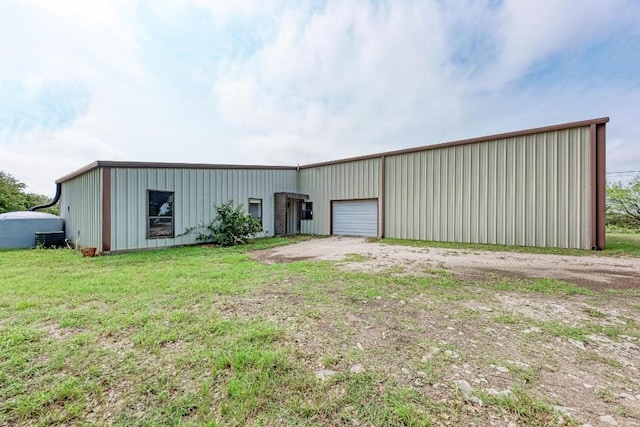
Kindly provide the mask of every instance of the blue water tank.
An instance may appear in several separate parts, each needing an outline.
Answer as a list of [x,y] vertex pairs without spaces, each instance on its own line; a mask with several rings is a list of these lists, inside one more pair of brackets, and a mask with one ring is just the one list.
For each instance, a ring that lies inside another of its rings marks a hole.
[[35,246],[35,239],[36,233],[49,232],[58,232],[64,230],[64,222],[63,218],[48,213],[25,211],[19,211],[0,214],[0,248],[6,249],[21,248],[30,248]]

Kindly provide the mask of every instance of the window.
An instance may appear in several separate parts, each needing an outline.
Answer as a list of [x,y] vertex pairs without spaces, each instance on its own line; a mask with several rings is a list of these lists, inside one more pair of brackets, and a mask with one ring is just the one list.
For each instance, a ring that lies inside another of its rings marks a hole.
[[251,216],[259,221],[261,226],[263,225],[262,220],[262,199],[249,198],[249,213]]
[[312,220],[313,218],[313,203],[308,201],[306,201],[301,203],[301,219],[304,220]]
[[162,191],[148,190],[148,238],[161,238],[174,236],[174,217],[173,212],[174,192]]

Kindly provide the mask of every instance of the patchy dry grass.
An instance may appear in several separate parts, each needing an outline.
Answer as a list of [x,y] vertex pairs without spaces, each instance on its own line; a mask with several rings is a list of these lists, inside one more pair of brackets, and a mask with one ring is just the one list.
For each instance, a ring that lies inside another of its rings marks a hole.
[[[0,251],[0,425],[24,424],[207,425],[376,425],[420,426],[461,425],[571,425],[580,422],[598,423],[598,415],[610,414],[623,425],[640,425],[639,341],[640,301],[635,294],[621,291],[600,293],[554,280],[520,280],[495,277],[481,281],[461,281],[436,268],[424,275],[400,274],[401,265],[378,274],[339,270],[339,263],[302,261],[265,265],[251,259],[248,251],[292,242],[285,239],[267,239],[245,248],[224,249],[202,246],[89,258],[68,250]],[[483,406],[468,401],[456,385],[459,380],[468,381]],[[367,258],[362,254],[349,254],[348,262],[359,262]]]
[[640,233],[625,233],[607,232],[606,249],[602,251],[593,251],[577,249],[551,248],[501,245],[447,242],[393,239],[369,239],[373,241],[390,244],[396,244],[420,247],[434,247],[452,249],[468,250],[501,251],[516,252],[536,254],[548,254],[582,256],[588,255],[611,256],[627,256],[640,257]]
[[613,254],[640,257],[640,233],[617,233],[607,232],[607,248],[604,252],[609,255]]

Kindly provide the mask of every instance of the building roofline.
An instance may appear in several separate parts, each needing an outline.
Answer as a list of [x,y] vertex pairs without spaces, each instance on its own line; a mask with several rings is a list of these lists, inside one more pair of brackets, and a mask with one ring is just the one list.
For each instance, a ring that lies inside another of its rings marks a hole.
[[382,157],[398,155],[450,147],[484,142],[545,132],[564,130],[580,127],[589,126],[593,124],[601,124],[609,122],[609,117],[603,117],[594,119],[567,123],[529,129],[467,139],[403,149],[367,155],[353,157],[330,161],[300,165],[299,168],[304,169],[355,161],[373,159]]
[[242,169],[251,170],[297,170],[349,162],[424,151],[436,149],[484,142],[545,132],[565,130],[580,127],[608,123],[610,117],[603,117],[587,120],[560,124],[492,135],[417,147],[384,152],[323,162],[314,163],[297,166],[238,165],[220,164],[184,163],[144,162],[122,161],[95,161],[77,170],[58,179],[55,183],[62,183],[94,169],[103,167],[124,168],[149,168],[172,169],[217,169],[238,170]]
[[56,180],[56,183],[62,183],[97,168],[107,167],[116,168],[172,169],[205,169],[238,170],[242,169],[247,170],[297,170],[297,166],[280,166],[258,165],[242,165],[220,164],[188,163],[147,162],[121,161],[95,161],[79,169]]

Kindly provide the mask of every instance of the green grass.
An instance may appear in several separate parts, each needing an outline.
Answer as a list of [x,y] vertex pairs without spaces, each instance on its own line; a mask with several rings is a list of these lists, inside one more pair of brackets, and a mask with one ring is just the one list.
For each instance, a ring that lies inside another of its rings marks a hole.
[[[84,259],[72,250],[3,251],[0,258],[0,408],[0,423],[24,423],[47,424],[87,422],[112,422],[118,425],[198,425],[289,424],[336,424],[352,418],[380,425],[430,425],[424,408],[432,406],[430,400],[401,385],[388,382],[380,394],[380,376],[373,370],[366,376],[341,376],[338,382],[320,383],[303,355],[292,345],[285,329],[270,320],[245,313],[239,298],[256,298],[282,282],[296,283],[290,294],[308,301],[308,312],[322,319],[325,313],[312,307],[327,300],[327,282],[348,302],[379,296],[392,280],[400,293],[425,285],[404,280],[338,272],[331,263],[300,263],[265,265],[250,260],[248,251],[293,241],[288,239],[267,239],[245,248],[186,247]],[[326,398],[337,387],[347,388],[347,394],[339,398]],[[97,418],[87,418],[90,413],[98,414]]]
[[607,233],[606,249],[602,251],[595,251],[576,249],[532,247],[501,245],[466,243],[410,240],[385,238],[386,239],[368,239],[372,241],[389,244],[428,248],[433,247],[456,250],[475,251],[481,250],[488,251],[503,251],[538,254],[549,254],[579,256],[589,255],[608,256],[627,256],[640,257],[640,234],[626,233]]
[[[339,271],[340,263],[301,261],[267,266],[251,259],[250,251],[299,241],[295,239],[263,239],[246,247],[225,249],[208,246],[194,246],[90,258],[84,258],[72,250],[28,250],[0,251],[0,425],[103,424],[128,425],[368,425],[417,426],[476,423],[507,410],[523,426],[551,420],[545,399],[531,396],[523,387],[519,402],[496,401],[479,412],[469,411],[450,384],[438,389],[420,388],[396,375],[402,365],[421,371],[423,384],[445,381],[451,364],[471,363],[473,356],[463,347],[429,338],[433,330],[419,325],[415,312],[421,307],[430,307],[426,315],[438,319],[457,313],[459,321],[476,322],[459,304],[474,297],[471,288],[556,296],[591,295],[571,285],[546,279],[523,281],[458,282],[446,271],[434,270],[429,277],[399,276],[392,271],[375,274]],[[601,326],[594,324],[575,329],[559,324],[539,325],[549,335],[585,339],[587,334],[596,333],[615,338],[622,334],[637,336],[635,322],[627,325]],[[536,369],[510,369],[522,384],[538,381]],[[494,323],[507,325],[525,322],[520,315],[498,312]],[[375,336],[368,342],[356,334],[367,334],[377,323],[388,326],[388,337]],[[393,335],[399,342],[377,353],[371,350],[372,340],[389,341]],[[321,382],[314,373],[322,368],[337,370],[337,375]],[[363,362],[366,371],[352,374],[348,367]],[[426,349],[437,346],[440,351],[422,362]],[[453,350],[460,355],[454,361],[444,351]],[[362,257],[352,255],[348,262],[362,262]],[[364,351],[355,347],[363,339]]]
[[582,308],[585,313],[591,317],[596,318],[605,318],[606,316],[605,314],[598,310],[594,308],[588,307]]
[[554,295],[593,295],[596,293],[590,289],[582,287],[562,281],[554,279],[543,278],[535,279],[526,279],[500,278],[492,287],[497,290],[506,290],[524,292],[529,292]]
[[503,251],[527,253],[546,254],[571,255],[582,256],[590,253],[590,251],[577,249],[550,248],[501,245],[451,242],[413,240],[387,238],[381,239],[375,239],[371,238],[370,241],[387,244],[429,248],[427,247],[432,247],[456,250],[473,251]]
[[640,257],[640,233],[607,233],[607,249],[602,253],[606,254],[625,255],[629,256]]
[[363,262],[367,260],[368,258],[367,256],[360,254],[352,253],[348,253],[342,260],[342,262],[349,263],[359,262]]
[[[559,426],[566,425],[567,420],[560,421],[557,413],[551,404],[532,395],[525,389],[521,387],[513,387],[512,394],[504,395],[492,395],[484,393],[479,393],[479,396],[486,405],[495,406],[501,408],[507,412],[515,414],[522,420],[532,425],[547,426]],[[570,425],[577,424],[572,420],[568,420]]]
[[580,354],[579,358],[585,361],[592,361],[597,362],[616,368],[624,368],[624,365],[620,362],[616,360],[596,353],[592,351],[585,351]]
[[554,320],[555,321],[542,322],[537,324],[544,332],[552,336],[569,338],[577,341],[586,342],[590,341],[588,335],[595,335],[602,336],[611,340],[619,340],[622,335],[640,338],[640,332],[635,322],[629,320],[624,324],[608,325],[604,325],[598,322],[588,322],[578,325],[570,325],[560,321]]

